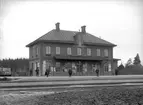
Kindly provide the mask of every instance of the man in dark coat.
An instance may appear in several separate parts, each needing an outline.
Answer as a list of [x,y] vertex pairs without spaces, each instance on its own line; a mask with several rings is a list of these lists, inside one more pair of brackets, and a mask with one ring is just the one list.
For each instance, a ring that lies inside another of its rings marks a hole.
[[36,71],[36,76],[39,76],[39,68],[37,66]]
[[72,73],[72,69],[70,67],[68,72],[70,77],[71,77]]
[[45,75],[48,77],[50,73],[50,69],[46,69]]
[[118,73],[118,69],[115,69],[115,74],[117,77]]
[[99,76],[99,69],[96,69],[96,75]]

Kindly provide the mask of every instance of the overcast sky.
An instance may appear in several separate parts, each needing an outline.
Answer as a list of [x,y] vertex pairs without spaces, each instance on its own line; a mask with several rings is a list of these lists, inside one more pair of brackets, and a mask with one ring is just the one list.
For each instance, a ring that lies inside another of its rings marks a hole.
[[15,58],[24,57],[29,58],[29,49],[25,47],[28,44],[49,31],[55,28],[55,23],[60,22],[61,29],[65,30],[69,30],[78,31],[82,25],[86,25],[87,32],[113,43],[117,45],[114,49],[114,58],[118,58],[122,60],[123,63],[126,63],[129,58],[134,58],[138,52],[143,63],[143,47],[142,49],[143,41],[143,30],[142,32],[143,26],[143,0],[94,0],[96,1],[90,0],[84,0],[70,1],[66,0],[62,1],[54,0],[54,2],[49,0],[0,0],[0,59],[5,58]]

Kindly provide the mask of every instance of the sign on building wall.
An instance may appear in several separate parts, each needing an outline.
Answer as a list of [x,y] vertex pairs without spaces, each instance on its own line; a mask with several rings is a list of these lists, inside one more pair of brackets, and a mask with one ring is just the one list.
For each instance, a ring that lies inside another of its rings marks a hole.
[[73,61],[72,66],[73,73],[76,73],[77,72],[77,68],[75,63]]
[[111,63],[108,64],[109,71],[111,71]]
[[32,63],[34,64],[34,70],[36,70],[36,63]]
[[37,63],[37,67],[39,68],[40,67],[40,63],[38,61]]

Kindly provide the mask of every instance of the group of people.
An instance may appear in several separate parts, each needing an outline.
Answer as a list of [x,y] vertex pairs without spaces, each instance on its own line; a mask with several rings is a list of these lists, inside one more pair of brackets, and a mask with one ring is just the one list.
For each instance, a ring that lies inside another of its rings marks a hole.
[[[73,73],[73,71],[70,67],[68,70],[69,77],[71,77]],[[48,77],[50,73],[50,69],[46,69],[45,74],[47,77]],[[36,72],[36,76],[39,76],[39,68],[37,67],[35,71]],[[99,69],[96,69],[95,71],[97,76],[99,76]],[[32,76],[32,70],[30,70],[30,76]]]
[[[36,76],[39,76],[39,68],[37,67],[35,71],[36,72]],[[31,68],[30,70],[30,76],[34,75],[33,74],[33,70]]]

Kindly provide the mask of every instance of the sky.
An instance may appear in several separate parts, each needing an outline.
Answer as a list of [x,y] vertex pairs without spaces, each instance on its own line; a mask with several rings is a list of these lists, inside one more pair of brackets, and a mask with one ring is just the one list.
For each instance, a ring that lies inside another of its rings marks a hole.
[[113,43],[117,45],[114,49],[114,58],[118,58],[122,60],[118,63],[126,63],[129,58],[133,60],[138,52],[143,65],[143,47],[142,49],[143,41],[143,30],[142,32],[143,26],[143,1],[141,0],[71,0],[73,1],[67,0],[10,0],[0,0],[0,59],[7,58],[29,58],[29,49],[25,46],[36,39],[43,35],[49,31],[55,28],[55,23],[60,22],[60,28],[64,30],[79,31],[80,27],[86,24],[86,31],[96,36]]

